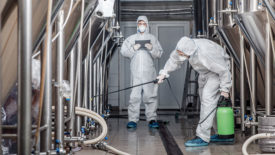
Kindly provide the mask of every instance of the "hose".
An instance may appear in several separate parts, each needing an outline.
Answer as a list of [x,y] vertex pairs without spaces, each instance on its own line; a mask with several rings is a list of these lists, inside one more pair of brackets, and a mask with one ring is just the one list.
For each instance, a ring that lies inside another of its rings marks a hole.
[[83,142],[84,145],[93,144],[95,144],[101,141],[106,137],[108,129],[107,125],[104,119],[98,114],[94,112],[83,108],[77,107],[75,109],[75,114],[83,116],[86,116],[91,118],[98,122],[102,127],[102,133],[96,138],[91,140],[87,140]]
[[249,155],[247,151],[247,148],[249,144],[255,140],[259,139],[270,138],[275,137],[275,133],[271,134],[272,133],[259,133],[261,134],[257,134],[252,136],[246,140],[242,147],[242,153],[245,155]]
[[213,109],[201,122],[198,123],[198,125],[199,125],[206,121],[209,116],[219,107],[217,106],[214,108]]
[[111,152],[119,155],[131,155],[125,152],[121,152],[123,151],[118,150],[115,148],[105,143],[103,144],[106,148],[107,149],[111,151],[113,151]]
[[[108,130],[108,128],[106,122],[99,114],[87,109],[79,107],[76,107],[75,110],[75,114],[83,116],[86,116],[91,118],[98,122],[102,127],[102,133],[96,138],[91,140],[87,140],[83,142],[84,145],[95,144],[101,141],[106,137]],[[106,143],[102,143],[106,148],[107,149],[111,151],[116,154],[121,155],[128,155],[130,154],[121,151],[111,146]]]
[[168,78],[166,78],[163,80],[167,79],[167,81],[170,91],[173,96],[173,97],[175,100],[178,106],[180,111],[181,111],[181,107],[179,102],[174,92],[173,91],[171,84]]
[[156,80],[154,80],[147,82],[135,85],[129,87],[114,91],[110,92],[106,94],[101,94],[93,96],[93,98],[102,96],[106,96],[110,94],[116,93],[130,89],[141,86],[153,83],[155,84],[159,81],[158,80],[157,78]]

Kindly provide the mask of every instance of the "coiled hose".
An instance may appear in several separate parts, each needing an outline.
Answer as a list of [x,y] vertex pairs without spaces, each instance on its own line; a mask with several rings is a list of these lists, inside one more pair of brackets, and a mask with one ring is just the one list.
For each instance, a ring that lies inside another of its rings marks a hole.
[[[96,138],[91,140],[87,140],[83,142],[84,145],[95,144],[101,141],[106,137],[108,130],[108,128],[105,120],[98,114],[90,110],[84,108],[78,107],[76,107],[75,110],[75,114],[83,116],[86,116],[91,118],[98,122],[102,127],[102,133]],[[103,143],[107,150],[109,150],[114,153],[120,155],[131,155],[127,153],[119,150],[105,143]]]

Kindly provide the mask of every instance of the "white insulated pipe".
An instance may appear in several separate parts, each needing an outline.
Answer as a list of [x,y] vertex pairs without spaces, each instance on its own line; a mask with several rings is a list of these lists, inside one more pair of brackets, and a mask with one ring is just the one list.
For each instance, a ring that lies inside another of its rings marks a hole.
[[258,139],[271,138],[273,138],[274,137],[275,139],[275,133],[271,134],[273,133],[259,133],[261,134],[257,134],[252,136],[246,140],[242,147],[242,153],[245,155],[249,155],[247,151],[247,148],[250,143]]

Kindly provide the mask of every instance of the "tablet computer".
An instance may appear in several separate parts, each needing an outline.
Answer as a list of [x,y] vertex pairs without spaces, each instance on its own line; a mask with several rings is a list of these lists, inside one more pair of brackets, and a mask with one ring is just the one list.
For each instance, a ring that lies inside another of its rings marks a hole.
[[146,43],[149,43],[150,45],[151,41],[149,40],[137,40],[136,39],[135,44],[140,44],[141,45],[140,49],[145,49],[146,51],[147,48],[145,46]]

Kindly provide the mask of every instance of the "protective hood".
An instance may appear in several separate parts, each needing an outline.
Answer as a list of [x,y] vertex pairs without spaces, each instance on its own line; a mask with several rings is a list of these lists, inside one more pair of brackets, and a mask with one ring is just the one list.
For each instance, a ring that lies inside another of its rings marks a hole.
[[197,49],[198,48],[195,42],[195,41],[190,38],[186,37],[182,37],[178,43],[177,42],[176,50],[178,50],[184,53],[189,56],[193,55]]
[[[145,16],[139,16],[137,19],[137,25],[139,20],[140,22],[141,20],[145,22],[147,25],[147,27],[144,33],[149,33],[149,25],[148,18]],[[138,25],[137,28],[137,33],[141,33],[138,31]]]

